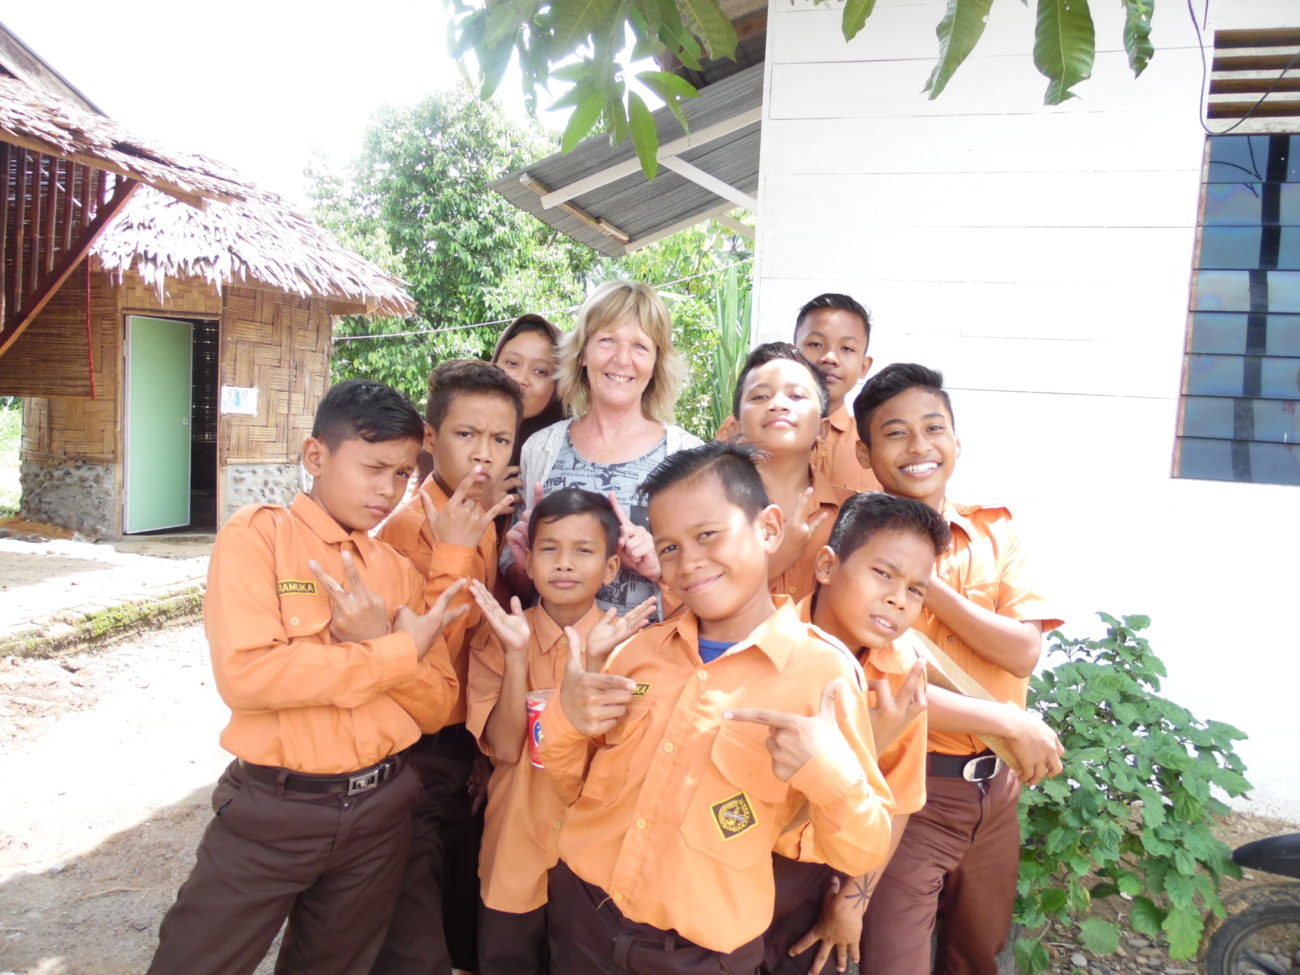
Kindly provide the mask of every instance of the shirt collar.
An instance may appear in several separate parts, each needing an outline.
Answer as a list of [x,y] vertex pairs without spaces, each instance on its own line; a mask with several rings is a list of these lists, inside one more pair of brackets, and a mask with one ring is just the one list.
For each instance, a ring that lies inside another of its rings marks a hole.
[[[420,486],[420,489],[429,495],[434,502],[436,507],[440,510],[448,503],[449,497],[443,490],[432,473],[429,473]],[[415,499],[415,504],[420,505],[418,499]]]
[[[532,636],[535,644],[541,653],[548,654],[566,638],[563,629],[539,603],[531,612]],[[592,607],[572,626],[578,633],[585,638],[603,615],[603,610],[593,601]]]
[[[796,642],[808,632],[809,624],[800,620],[795,603],[788,596],[779,594],[772,597],[778,609],[746,637],[736,642],[724,656],[730,656],[753,646],[767,657],[779,673],[784,670]],[[675,620],[671,632],[675,632],[692,647],[698,648],[698,619],[692,611],[684,610]]]
[[831,426],[839,432],[843,433],[856,430],[856,422],[852,414],[849,410],[847,400],[839,408],[831,412],[828,417]]
[[945,498],[940,513],[950,524],[962,530],[969,539],[974,539],[979,533],[973,516],[978,512],[990,508],[999,508],[1003,506],[989,505],[963,505],[954,503]]
[[310,528],[317,536],[329,545],[339,545],[351,541],[362,562],[367,562],[375,544],[369,533],[362,531],[347,531],[322,507],[307,494],[301,491],[295,498],[291,506],[291,513]]
[[833,506],[837,509],[845,499],[840,491],[835,488],[830,479],[817,465],[812,465],[810,469],[813,492],[812,502],[818,506]]

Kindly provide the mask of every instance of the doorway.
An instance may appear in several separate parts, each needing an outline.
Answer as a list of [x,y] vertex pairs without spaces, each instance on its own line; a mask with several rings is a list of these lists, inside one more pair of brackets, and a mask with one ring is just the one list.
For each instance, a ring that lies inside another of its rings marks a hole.
[[124,456],[125,460],[123,530],[127,534],[170,531],[213,532],[216,525],[216,492],[217,364],[219,322],[127,316]]

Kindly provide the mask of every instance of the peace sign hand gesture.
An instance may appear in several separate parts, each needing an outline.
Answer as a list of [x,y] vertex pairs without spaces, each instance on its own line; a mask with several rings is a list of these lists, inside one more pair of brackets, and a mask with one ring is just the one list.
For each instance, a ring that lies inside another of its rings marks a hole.
[[514,494],[506,494],[486,510],[475,500],[468,496],[482,473],[481,466],[475,466],[462,480],[442,510],[438,510],[429,495],[421,490],[419,495],[431,533],[435,539],[446,544],[470,548],[477,547],[486,529],[497,516],[511,509],[517,499]]
[[342,551],[341,556],[344,568],[345,588],[326,572],[316,560],[309,560],[308,565],[331,599],[332,607],[330,631],[334,639],[341,643],[361,642],[389,634],[387,610],[383,598],[365,586],[357,571],[355,562],[350,552]]
[[592,670],[599,670],[610,652],[619,644],[644,627],[657,607],[657,599],[651,596],[622,617],[616,617],[616,607],[610,607],[589,633],[586,644],[586,666]]
[[449,604],[465,587],[466,579],[458,579],[440,595],[428,612],[420,615],[406,606],[399,607],[394,623],[393,632],[404,632],[410,635],[416,648],[417,661],[423,659],[435,643],[446,625],[466,614],[469,609],[468,604],[449,609]]
[[756,723],[768,726],[770,730],[766,746],[771,754],[773,774],[782,781],[788,781],[815,755],[836,745],[836,739],[846,747],[843,736],[838,727],[837,702],[847,685],[841,677],[828,682],[822,691],[819,710],[816,715],[807,716],[765,708],[735,708],[724,713],[724,719]]
[[497,600],[481,581],[475,579],[470,582],[470,593],[500,642],[505,655],[523,655],[527,653],[531,630],[520,601],[518,597],[511,597],[511,613],[506,613]]
[[535,482],[534,487],[533,503],[523,511],[517,521],[508,530],[506,536],[506,542],[516,565],[522,569],[529,551],[528,529],[533,509],[540,503],[544,496],[542,482]]
[[881,753],[895,741],[913,720],[926,710],[927,704],[924,681],[925,663],[918,659],[901,684],[898,693],[894,694],[887,680],[875,680],[867,682],[869,689],[874,692],[874,703],[870,706],[869,715],[877,754]]
[[565,634],[568,641],[569,655],[560,695],[564,712],[576,730],[587,737],[598,737],[613,728],[626,711],[636,686],[635,682],[626,677],[588,671],[584,665],[584,651],[582,638],[573,627],[565,627]]

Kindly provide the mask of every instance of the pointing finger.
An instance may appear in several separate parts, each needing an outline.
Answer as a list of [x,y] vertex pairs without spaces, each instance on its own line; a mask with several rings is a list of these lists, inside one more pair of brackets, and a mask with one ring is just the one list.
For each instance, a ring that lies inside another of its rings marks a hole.
[[540,503],[544,496],[543,485],[541,481],[535,483],[534,488],[533,507]]
[[745,722],[755,723],[778,729],[792,727],[794,721],[798,716],[783,712],[762,708],[737,708],[724,712],[723,719]]
[[346,595],[343,589],[321,566],[315,559],[308,561],[308,566],[332,598],[336,599]]
[[351,553],[347,551],[342,551],[341,556],[343,564],[346,584],[349,591],[356,592],[361,589],[365,588],[357,569],[355,561]]
[[468,493],[473,487],[481,469],[476,465],[461,480],[448,502],[448,504],[454,511],[454,506],[464,502]]
[[609,492],[607,496],[621,527],[630,525],[630,521],[622,509],[614,492]]
[[573,627],[565,627],[564,632],[567,639],[569,654],[567,670],[573,673],[584,673],[584,650],[582,638]]

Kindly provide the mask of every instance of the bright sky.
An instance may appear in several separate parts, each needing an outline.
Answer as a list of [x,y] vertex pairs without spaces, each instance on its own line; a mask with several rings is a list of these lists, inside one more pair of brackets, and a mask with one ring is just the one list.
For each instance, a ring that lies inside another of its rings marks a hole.
[[[113,10],[82,0],[8,5],[0,21],[106,113],[143,137],[176,149],[203,153],[234,167],[251,180],[305,207],[304,167],[316,149],[338,165],[358,154],[368,119],[383,105],[407,105],[456,82],[460,70],[447,52],[445,8],[440,0],[231,0],[215,5],[173,0],[139,0]],[[508,76],[496,96],[513,116],[524,117],[518,81]],[[543,118],[549,126],[563,125],[563,118]]]

